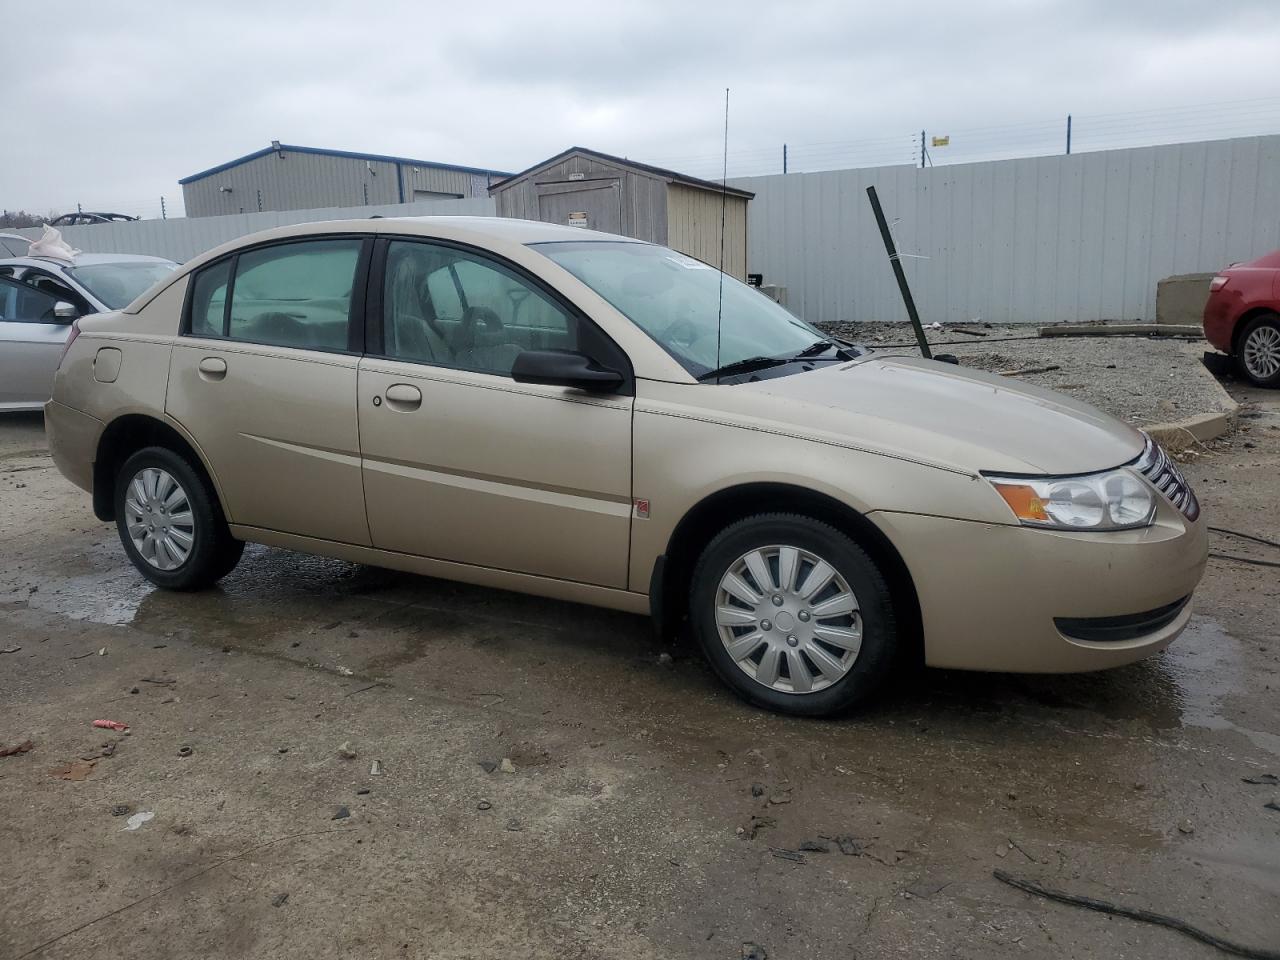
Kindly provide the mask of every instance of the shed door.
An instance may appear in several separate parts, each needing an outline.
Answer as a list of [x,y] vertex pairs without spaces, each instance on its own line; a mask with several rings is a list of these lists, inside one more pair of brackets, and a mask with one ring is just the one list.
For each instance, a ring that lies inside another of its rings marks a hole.
[[611,233],[622,233],[620,179],[600,179],[538,185],[539,219],[544,222],[575,226]]

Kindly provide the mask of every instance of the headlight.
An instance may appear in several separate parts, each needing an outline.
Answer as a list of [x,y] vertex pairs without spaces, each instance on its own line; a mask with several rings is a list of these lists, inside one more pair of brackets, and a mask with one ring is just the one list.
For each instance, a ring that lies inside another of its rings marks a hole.
[[1051,478],[1020,478],[993,476],[986,477],[1022,524],[1063,530],[1117,530],[1148,526],[1152,521],[1156,507],[1154,490],[1128,467],[1114,470],[1090,475]]

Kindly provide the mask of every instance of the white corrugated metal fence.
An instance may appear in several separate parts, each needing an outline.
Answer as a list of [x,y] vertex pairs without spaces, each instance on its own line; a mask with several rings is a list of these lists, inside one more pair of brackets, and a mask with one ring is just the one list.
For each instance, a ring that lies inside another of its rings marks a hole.
[[748,269],[787,289],[788,307],[810,322],[907,319],[865,192],[874,183],[890,222],[924,321],[1052,322],[1109,319],[1154,320],[1156,281],[1174,274],[1206,272],[1280,248],[1280,135],[919,169],[903,166],[737,179],[731,184],[757,193],[749,212]]

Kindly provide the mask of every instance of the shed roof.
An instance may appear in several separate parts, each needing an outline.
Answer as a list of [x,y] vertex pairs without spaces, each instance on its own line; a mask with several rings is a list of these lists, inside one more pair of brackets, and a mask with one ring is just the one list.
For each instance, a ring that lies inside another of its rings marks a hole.
[[504,189],[525,178],[576,154],[583,155],[621,166],[635,169],[647,174],[667,181],[719,193],[723,192],[732,196],[752,199],[755,193],[690,176],[671,170],[608,154],[580,146],[575,146],[490,186],[490,193]]
[[360,160],[384,162],[451,170],[467,173],[511,177],[510,172],[396,156],[282,144],[267,147],[178,180],[181,186],[279,151],[321,155]]

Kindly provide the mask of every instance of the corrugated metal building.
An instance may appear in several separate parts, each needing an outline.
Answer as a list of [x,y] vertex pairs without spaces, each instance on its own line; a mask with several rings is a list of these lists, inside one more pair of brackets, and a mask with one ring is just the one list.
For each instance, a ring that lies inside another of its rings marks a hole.
[[747,269],[747,210],[754,193],[670,171],[576,146],[492,186],[498,216],[566,224],[618,234],[665,245],[716,266],[720,265],[722,213],[724,226],[724,271],[745,280]]
[[187,217],[306,209],[406,203],[430,200],[487,197],[489,185],[511,175],[507,172],[398,157],[273,143],[269,147],[181,179]]

